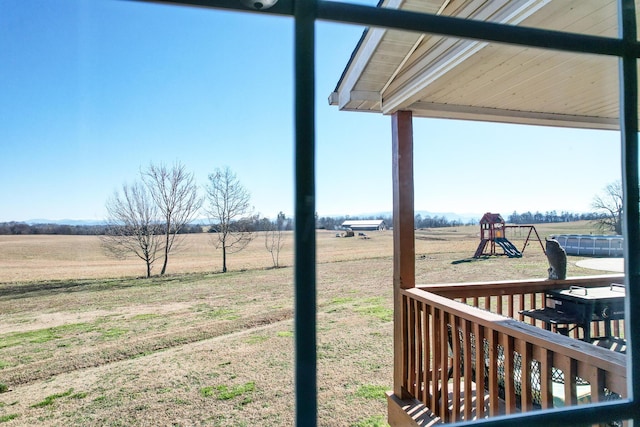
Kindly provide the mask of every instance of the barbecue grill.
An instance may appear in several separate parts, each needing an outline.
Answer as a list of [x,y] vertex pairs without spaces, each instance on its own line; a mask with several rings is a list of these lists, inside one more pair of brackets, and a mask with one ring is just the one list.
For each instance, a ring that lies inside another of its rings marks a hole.
[[612,335],[610,321],[624,319],[624,301],[626,293],[624,285],[613,283],[608,286],[587,288],[578,286],[572,286],[568,289],[559,289],[547,291],[544,309],[530,310],[522,312],[523,314],[545,322],[548,327],[552,324],[557,325],[562,324],[566,325],[574,324],[584,330],[584,341],[591,342],[591,321],[603,321],[605,325],[605,334],[608,338]]

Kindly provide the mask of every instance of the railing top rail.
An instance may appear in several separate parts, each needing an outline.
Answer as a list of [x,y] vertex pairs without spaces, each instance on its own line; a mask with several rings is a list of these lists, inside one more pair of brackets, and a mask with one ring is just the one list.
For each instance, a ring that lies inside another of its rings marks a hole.
[[514,280],[483,282],[452,283],[417,285],[416,288],[450,298],[481,297],[495,295],[511,295],[538,292],[543,292],[550,289],[565,288],[575,285],[586,287],[603,286],[612,283],[621,283],[626,276],[622,273],[617,274],[573,277],[562,280],[536,279]]
[[421,289],[413,288],[400,291],[405,295],[466,320],[479,324],[487,328],[530,343],[539,347],[568,356],[573,359],[596,366],[621,377],[626,376],[626,356],[594,345],[555,333],[484,310],[479,309]]

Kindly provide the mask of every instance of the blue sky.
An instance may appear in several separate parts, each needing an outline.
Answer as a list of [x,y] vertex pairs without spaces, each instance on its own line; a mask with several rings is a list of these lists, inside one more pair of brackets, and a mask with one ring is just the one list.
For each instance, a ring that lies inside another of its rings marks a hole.
[[[229,166],[252,194],[252,203],[260,214],[273,217],[278,211],[293,214],[293,21],[288,18],[111,0],[0,0],[0,221],[34,219],[103,219],[105,200],[124,183],[136,181],[140,168],[152,163],[183,163],[202,187],[216,168]],[[615,132],[575,130],[428,119],[414,121],[416,210],[466,213],[561,210],[587,212],[594,195],[620,176],[619,134]],[[362,27],[317,23],[317,210],[320,216],[391,211],[391,118],[381,115],[341,112],[326,102],[362,32]]]

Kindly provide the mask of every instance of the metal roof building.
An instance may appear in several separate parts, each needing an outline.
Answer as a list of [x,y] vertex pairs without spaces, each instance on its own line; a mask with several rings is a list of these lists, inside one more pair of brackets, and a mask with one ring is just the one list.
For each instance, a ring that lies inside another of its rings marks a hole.
[[384,220],[347,220],[342,223],[342,228],[350,228],[353,230],[365,230],[370,231],[379,230],[383,230],[387,229],[386,225]]

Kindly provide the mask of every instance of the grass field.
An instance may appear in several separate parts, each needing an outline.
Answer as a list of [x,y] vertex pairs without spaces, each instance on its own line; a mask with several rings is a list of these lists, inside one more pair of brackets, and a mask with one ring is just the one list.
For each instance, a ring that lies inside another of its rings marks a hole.
[[[142,280],[145,265],[139,260],[116,261],[105,256],[95,236],[0,236],[0,425],[104,426],[191,425],[233,426],[252,425],[278,426],[294,424],[293,374],[293,297],[292,238],[290,234],[281,255],[283,268],[273,269],[261,235],[244,251],[228,257],[229,273],[221,274],[220,253],[213,248],[207,235],[188,235],[181,250],[170,258],[168,276]],[[370,239],[335,237],[335,232],[317,232],[318,255],[318,380],[319,424],[326,426],[385,426],[384,391],[392,387],[392,232],[369,232]],[[546,277],[547,261],[536,240],[529,244],[520,260],[497,257],[470,261],[478,243],[477,226],[416,231],[416,273],[419,284]],[[581,233],[594,231],[589,223],[569,223],[537,228],[542,239],[550,233]],[[599,273],[575,266],[576,257],[569,257],[569,276]],[[524,243],[514,238],[517,247]]]

